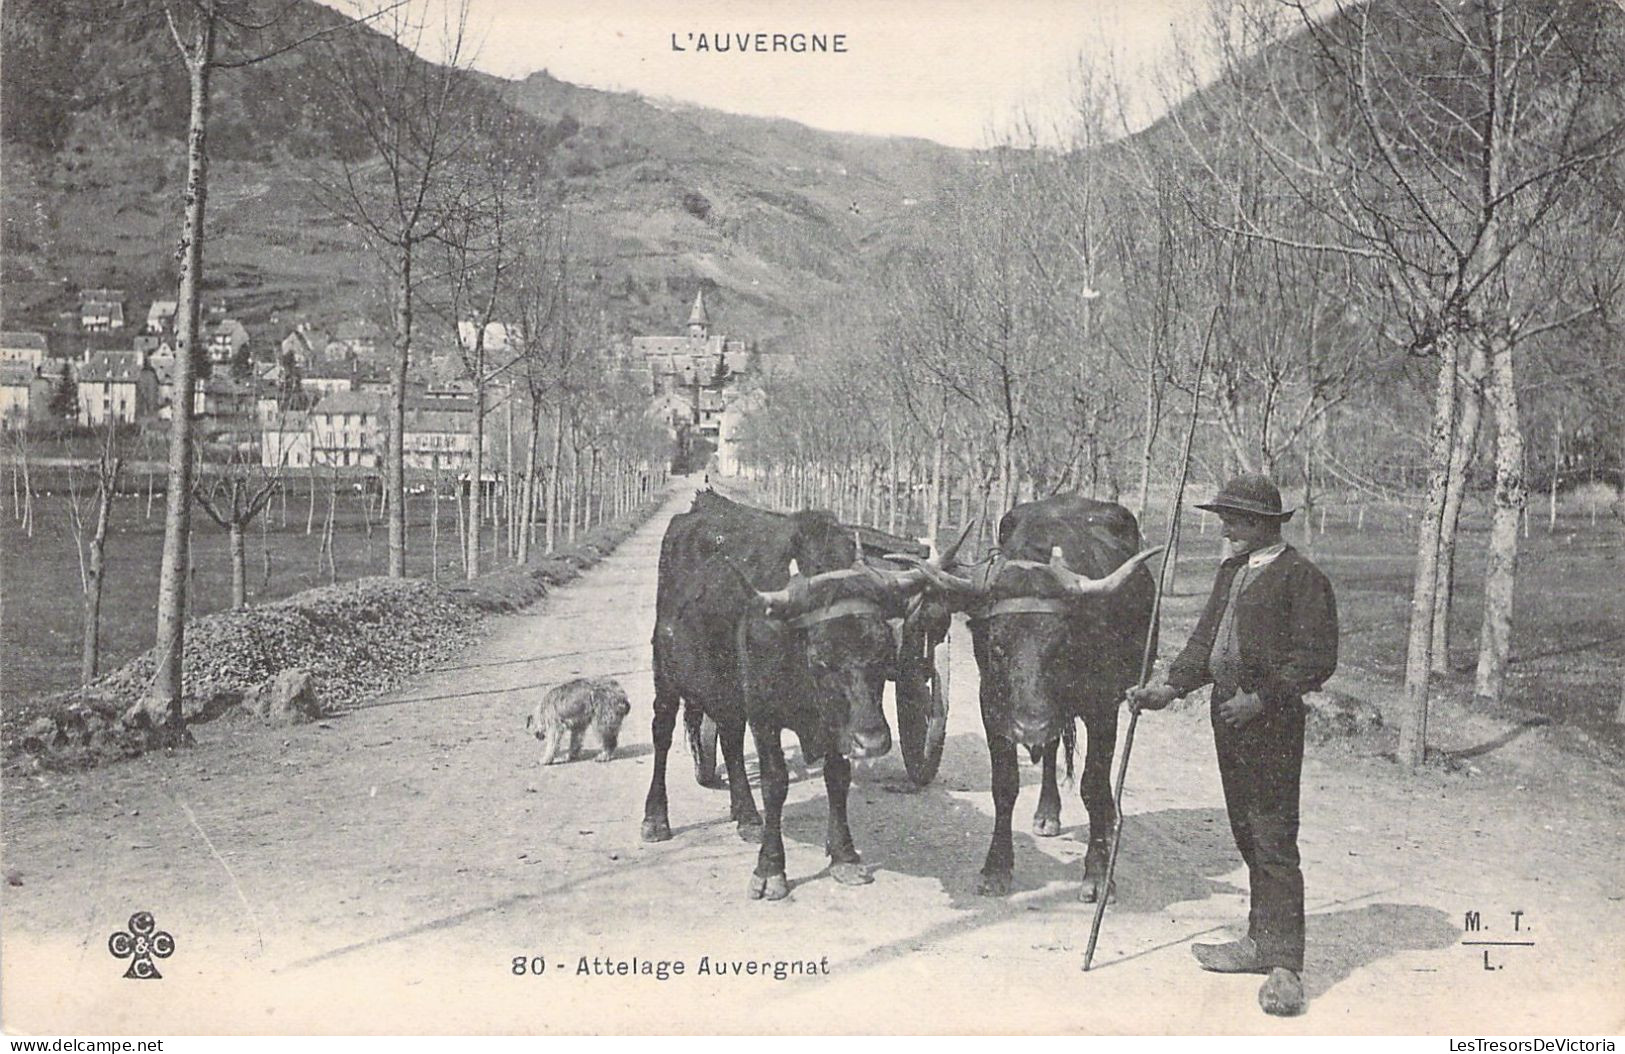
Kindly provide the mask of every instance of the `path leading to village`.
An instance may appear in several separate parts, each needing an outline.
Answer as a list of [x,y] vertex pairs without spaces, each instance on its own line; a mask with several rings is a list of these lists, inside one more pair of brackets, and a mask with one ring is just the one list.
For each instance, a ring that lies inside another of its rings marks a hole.
[[[853,834],[875,876],[868,887],[843,887],[826,874],[822,779],[794,775],[785,817],[792,897],[776,904],[745,897],[755,854],[727,821],[727,792],[698,788],[680,744],[669,772],[674,840],[645,846],[637,835],[650,768],[648,651],[659,540],[671,515],[688,506],[686,490],[594,571],[526,611],[492,620],[486,639],[458,662],[342,718],[283,731],[220,723],[200,729],[201,748],[84,773],[8,779],[4,793],[4,898],[1,1008],[10,1033],[371,1032],[907,1032],[1619,1033],[1625,1018],[1625,861],[1620,844],[1625,788],[1597,763],[1530,747],[1528,736],[1444,745],[1473,750],[1477,772],[1399,778],[1388,762],[1331,752],[1306,763],[1302,844],[1309,894],[1308,1015],[1288,1021],[1264,1017],[1253,1001],[1258,979],[1200,973],[1185,946],[1245,919],[1245,875],[1229,836],[1203,708],[1147,717],[1136,740],[1117,893],[1091,974],[1079,972],[1091,909],[1075,900],[1085,814],[1070,791],[1058,840],[1027,835],[1038,770],[1026,765],[1017,825],[1017,893],[1002,901],[976,897],[973,887],[991,828],[991,805],[967,630],[955,626],[952,717],[943,768],[931,787],[911,793],[896,753],[860,770],[851,794]],[[540,767],[523,720],[545,686],[582,673],[619,676],[634,702],[615,761]],[[176,943],[158,982],[127,981],[107,942],[135,911],[148,911]],[[598,975],[595,962],[682,962],[683,976]],[[699,971],[776,960],[818,964],[812,976]],[[1466,913],[1477,912],[1483,929],[1464,934]]]

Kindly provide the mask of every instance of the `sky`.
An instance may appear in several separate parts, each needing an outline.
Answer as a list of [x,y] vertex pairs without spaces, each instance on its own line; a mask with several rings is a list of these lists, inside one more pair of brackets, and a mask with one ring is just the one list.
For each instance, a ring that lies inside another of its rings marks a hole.
[[[996,142],[1018,113],[1026,113],[1050,142],[1067,115],[1080,56],[1114,64],[1132,82],[1143,85],[1142,70],[1167,53],[1177,28],[1189,29],[1201,18],[1205,0],[632,0],[468,0],[477,69],[514,79],[541,70],[574,84],[689,102],[732,112],[783,117],[828,130],[924,137],[954,146],[977,147]],[[773,51],[773,34],[822,36],[829,51]],[[437,21],[457,0],[411,0]],[[353,16],[358,0],[323,0]],[[1157,94],[1142,86],[1142,101]]]

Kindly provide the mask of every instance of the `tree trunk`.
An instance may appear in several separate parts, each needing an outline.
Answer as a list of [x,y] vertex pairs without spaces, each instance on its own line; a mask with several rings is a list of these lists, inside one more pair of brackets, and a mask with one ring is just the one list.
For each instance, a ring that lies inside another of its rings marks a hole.
[[1429,450],[1429,477],[1424,507],[1419,521],[1405,665],[1405,701],[1400,733],[1399,755],[1402,762],[1414,771],[1424,763],[1430,684],[1432,625],[1444,507],[1454,437],[1457,348],[1459,333],[1447,332],[1438,341],[1440,355]]
[[1463,379],[1465,385],[1460,402],[1459,424],[1455,427],[1441,526],[1437,587],[1435,592],[1430,664],[1433,673],[1450,673],[1450,614],[1453,602],[1455,557],[1461,510],[1465,493],[1466,474],[1477,448],[1477,438],[1482,418],[1483,384],[1487,363],[1483,340],[1474,339]]
[[393,302],[395,359],[391,393],[391,411],[387,427],[386,472],[386,494],[389,505],[388,526],[389,561],[388,576],[394,578],[405,578],[407,540],[404,497],[404,420],[413,324],[413,245],[408,237],[400,248]]
[[182,706],[184,635],[192,476],[194,356],[200,345],[200,311],[207,176],[206,138],[215,29],[212,6],[200,15],[196,55],[188,61],[190,103],[185,228],[182,243],[176,354],[174,363],[164,539],[160,565],[155,643],[156,669],[144,708],[153,724],[162,723],[171,742],[183,741],[185,720]]
[[1562,423],[1560,418],[1553,426],[1553,458],[1550,472],[1548,510],[1548,532],[1554,534],[1557,520],[1557,504],[1559,475],[1562,457]]
[[85,601],[85,619],[81,669],[81,683],[88,686],[96,677],[99,661],[99,621],[104,579],[106,537],[114,498],[118,469],[115,461],[111,480],[104,479],[99,493],[97,526],[90,545]]
[[246,606],[245,542],[243,524],[233,521],[228,527],[228,540],[230,555],[231,579],[231,603],[233,609],[240,609]]
[[1484,608],[1474,697],[1481,701],[1499,702],[1503,694],[1509,654],[1518,549],[1518,529],[1528,501],[1523,466],[1523,446],[1514,365],[1514,344],[1504,333],[1489,336],[1491,365],[1488,395],[1496,420],[1496,485],[1486,573]]
[[558,538],[557,526],[561,508],[561,485],[563,450],[563,409],[561,404],[555,414],[552,449],[548,478],[548,512],[546,530],[546,552],[551,555],[556,549]]
[[536,478],[538,455],[540,408],[538,404],[532,403],[526,455],[527,459],[523,500],[518,541],[517,562],[522,565],[528,562],[535,514],[536,498]]
[[469,523],[464,535],[467,547],[464,560],[465,578],[472,579],[480,574],[480,530],[483,488],[482,482],[484,461],[483,454],[485,427],[485,406],[483,376],[483,334],[476,334],[474,358],[475,388],[475,404],[473,416],[472,497],[468,507]]

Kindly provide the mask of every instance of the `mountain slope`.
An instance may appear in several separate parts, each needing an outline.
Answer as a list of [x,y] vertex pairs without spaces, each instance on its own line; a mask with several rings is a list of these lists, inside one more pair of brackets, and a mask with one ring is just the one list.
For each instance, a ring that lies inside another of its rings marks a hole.
[[[971,155],[931,143],[850,136],[571,86],[541,73],[516,83],[471,72],[475,90],[504,100],[508,131],[536,149],[536,164],[569,202],[590,275],[610,297],[611,326],[623,332],[663,332],[680,325],[696,284],[707,285],[720,329],[760,338],[786,331],[808,307],[855,277],[864,247],[883,237],[890,219],[923,198]],[[0,105],[5,144],[0,186],[5,264],[0,286],[6,327],[49,328],[61,322],[80,286],[111,285],[129,290],[132,311],[174,292],[173,247],[179,227],[186,103],[185,77],[157,7],[97,24],[65,16],[51,0],[7,0],[3,10],[6,93]],[[322,73],[323,50],[307,47],[256,66],[221,72],[215,77],[207,288],[225,294],[249,324],[283,324],[294,314],[325,318],[381,312],[380,279],[355,233],[328,217],[307,188],[313,168],[360,152]],[[341,15],[300,0],[293,26],[330,26]]]

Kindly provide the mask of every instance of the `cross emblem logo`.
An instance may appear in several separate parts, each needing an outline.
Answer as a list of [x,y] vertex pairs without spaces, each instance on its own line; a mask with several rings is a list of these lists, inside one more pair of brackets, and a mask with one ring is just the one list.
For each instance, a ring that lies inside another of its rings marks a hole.
[[161,979],[161,975],[155,965],[154,958],[167,958],[175,952],[176,943],[168,932],[156,930],[155,917],[149,912],[141,911],[132,915],[128,922],[128,931],[117,931],[110,935],[108,945],[110,953],[116,958],[133,960],[123,976],[127,979]]

